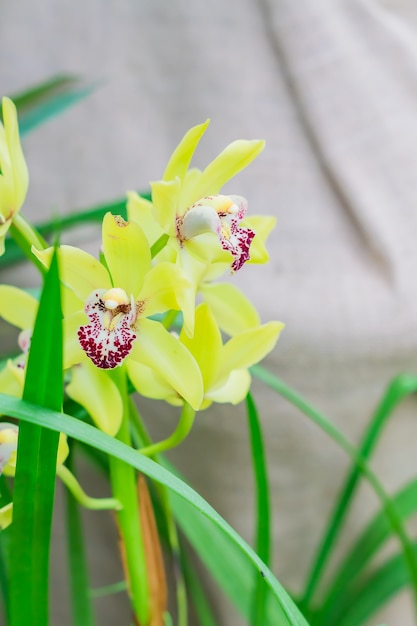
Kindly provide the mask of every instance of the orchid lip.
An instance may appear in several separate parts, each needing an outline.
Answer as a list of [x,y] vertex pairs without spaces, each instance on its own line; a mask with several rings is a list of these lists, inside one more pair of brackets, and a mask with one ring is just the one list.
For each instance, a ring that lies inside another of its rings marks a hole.
[[78,328],[78,337],[81,347],[93,363],[101,369],[113,369],[121,364],[130,353],[137,335],[135,325],[137,314],[137,304],[131,294],[130,298],[122,289],[113,288],[109,290],[95,290],[88,297],[84,309],[89,319],[89,323]]

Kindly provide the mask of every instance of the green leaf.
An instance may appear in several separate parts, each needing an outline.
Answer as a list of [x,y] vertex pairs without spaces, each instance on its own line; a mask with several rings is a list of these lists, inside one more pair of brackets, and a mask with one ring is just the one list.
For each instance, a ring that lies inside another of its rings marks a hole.
[[[257,409],[251,393],[248,393],[246,400],[247,412],[249,428],[253,466],[256,489],[256,527],[255,550],[261,559],[269,566],[271,557],[271,518],[269,488],[267,473],[267,466],[260,422]],[[256,576],[255,588],[255,592],[253,600],[253,613],[252,622],[254,626],[264,623],[266,603],[265,604],[267,590],[262,577]]]
[[[322,626],[332,626],[336,624],[340,626],[359,626],[366,623],[369,618],[395,595],[399,591],[409,583],[409,578],[402,554],[396,554],[371,574],[352,587],[345,589],[345,594],[342,602],[338,605],[337,610],[332,616],[326,616],[325,620],[318,622]],[[414,550],[417,556],[417,543],[414,543]]]
[[[164,468],[117,440],[112,438],[95,428],[70,416],[58,413],[0,393],[0,411],[13,417],[54,430],[64,432],[68,435],[103,451],[124,461],[158,482],[162,483],[197,511],[219,530],[219,536],[225,536],[229,538],[231,544],[235,544],[237,553],[241,556],[243,560],[251,562],[264,578],[278,604],[281,609],[279,619],[271,622],[271,626],[306,626],[307,623],[287,593],[270,571],[252,549],[202,497],[186,484]],[[240,575],[237,568],[233,575]]]
[[[338,611],[338,606],[342,604],[349,586],[357,580],[364,568],[384,542],[392,536],[391,528],[384,514],[381,510],[369,523],[349,551],[332,578],[332,582],[320,607],[319,612],[320,618],[317,623],[321,626],[322,622],[332,620],[334,613]],[[402,519],[405,520],[417,511],[417,479],[414,479],[392,498],[393,503]],[[405,568],[404,559],[400,563],[403,569]],[[408,580],[407,575],[403,577]]]
[[[22,626],[27,623],[33,626],[48,626],[49,548],[55,486],[56,462],[59,433],[29,422],[20,422],[19,427],[18,449],[13,501],[14,505],[10,552],[10,626]],[[28,360],[23,396],[24,400],[41,404],[57,411],[61,409],[63,394],[62,363],[62,315],[60,305],[60,291],[57,258],[55,254],[46,277],[33,333]]]
[[[347,514],[361,476],[360,468],[355,460],[354,460],[334,506],[321,540],[315,557],[312,564],[301,604],[304,606],[308,605],[321,579],[335,543]],[[407,396],[417,390],[417,380],[414,376],[400,375],[391,381],[368,426],[358,450],[360,457],[364,459],[369,459],[375,447],[384,427],[397,405]],[[357,559],[355,573],[357,574],[367,561]]]
[[83,86],[80,77],[62,74],[54,77],[27,90],[10,96],[14,102],[18,111],[19,127],[21,137],[52,117],[59,114],[69,107],[90,95],[97,86],[93,85]]
[[[67,549],[68,558],[72,613],[74,626],[93,626],[94,622],[93,611],[91,603],[91,596],[89,592],[89,585],[86,560],[85,547],[79,505],[70,491],[65,489],[66,511]],[[73,454],[72,449],[67,464],[70,470],[74,473]]]
[[[313,422],[335,442],[353,461],[357,472],[367,479],[380,501],[385,514],[393,532],[397,537],[402,547],[404,558],[407,564],[410,580],[410,589],[413,594],[413,600],[417,609],[417,558],[410,539],[395,505],[385,491],[377,477],[371,469],[367,461],[361,454],[328,419],[308,403],[303,397],[277,377],[263,367],[256,365],[251,368],[251,372],[273,389],[294,406]],[[403,376],[399,384],[400,396],[414,386],[416,378],[409,376]],[[299,604],[305,614],[309,615],[309,605],[306,601],[307,592]],[[308,599],[311,598],[312,589],[310,585]]]

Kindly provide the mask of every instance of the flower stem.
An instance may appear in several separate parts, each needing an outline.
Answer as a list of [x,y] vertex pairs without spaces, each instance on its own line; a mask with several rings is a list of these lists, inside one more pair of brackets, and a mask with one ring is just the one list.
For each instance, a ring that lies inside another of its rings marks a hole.
[[[136,471],[130,465],[110,455],[110,475],[113,495],[120,503],[123,508],[116,513],[123,544],[128,587],[135,615],[141,626],[148,626],[150,614],[149,589],[145,553],[141,527],[136,484]],[[123,402],[123,416],[121,426],[116,438],[126,444],[130,446],[131,442],[129,426],[129,400],[125,370],[121,367],[112,372],[113,378],[118,386]]]
[[139,450],[140,453],[147,456],[151,456],[175,447],[187,437],[192,427],[195,416],[195,410],[186,402],[184,402],[183,409],[176,429],[169,437],[161,441],[144,447]]
[[121,506],[120,502],[114,498],[96,498],[90,497],[86,494],[73,474],[66,466],[62,465],[57,467],[57,475],[79,503],[84,507],[91,510],[120,510]]
[[[188,621],[187,591],[182,568],[181,551],[177,528],[169,500],[169,493],[166,487],[162,484],[156,483],[156,488],[164,511],[174,566],[174,573],[176,584],[177,614],[177,620],[178,626],[187,626]],[[130,417],[134,432],[142,445],[144,444],[149,448],[152,444],[151,439],[143,423],[136,406],[130,397]],[[151,455],[153,460],[160,463],[158,457],[155,453]]]
[[25,255],[40,271],[42,274],[46,274],[46,269],[43,265],[32,252],[32,246],[40,250],[47,248],[48,244],[32,225],[28,222],[25,219],[20,213],[16,213],[13,218],[10,231],[14,239]]

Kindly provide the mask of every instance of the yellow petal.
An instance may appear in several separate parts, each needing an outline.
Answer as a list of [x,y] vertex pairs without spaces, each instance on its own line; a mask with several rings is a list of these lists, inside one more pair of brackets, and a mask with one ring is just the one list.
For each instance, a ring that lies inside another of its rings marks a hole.
[[231,338],[224,346],[221,357],[221,365],[218,375],[218,380],[220,381],[227,378],[231,371],[237,369],[244,369],[260,361],[274,348],[284,324],[277,322],[270,322],[261,326],[243,332]]
[[206,196],[218,194],[225,183],[227,182],[253,161],[260,153],[264,149],[265,142],[261,140],[237,140],[228,145],[204,170],[196,185],[190,189],[188,196],[184,201],[190,206],[199,199]]
[[206,394],[206,399],[220,403],[226,403],[237,404],[244,400],[250,388],[251,382],[251,377],[247,369],[235,370],[232,371],[224,384],[216,388],[210,389]]
[[140,292],[144,278],[151,266],[151,257],[149,245],[145,235],[139,225],[134,222],[127,222],[120,217],[107,213],[103,219],[102,228],[102,239],[104,254],[113,282],[113,286],[125,290],[128,296],[133,295],[135,299]]
[[63,323],[63,369],[67,369],[74,365],[84,362],[87,357],[82,349],[78,339],[78,329],[87,322],[87,317],[83,310],[80,310],[69,316],[64,318]]
[[182,304],[185,295],[192,286],[179,267],[170,263],[159,263],[150,270],[146,276],[139,298],[145,302],[144,313],[148,316],[164,312],[171,309],[178,310],[182,308]]
[[170,181],[154,181],[150,184],[152,192],[152,200],[156,218],[164,232],[173,237],[176,237],[176,220],[177,210],[179,206],[179,201],[181,186],[181,182],[178,177],[174,180]]
[[12,523],[13,507],[13,502],[11,502],[1,508],[0,509],[0,530],[4,530],[6,528]]
[[194,358],[181,342],[170,333],[158,322],[144,318],[140,320],[138,335],[129,358],[142,363],[153,369],[164,380],[183,398],[196,410],[200,407],[203,396],[203,383],[200,370]]
[[258,312],[249,300],[235,285],[227,283],[203,283],[200,287],[200,291],[205,301],[209,306],[220,328],[229,335],[232,336],[249,329],[258,326],[260,323]]
[[15,198],[15,205],[14,210],[19,209],[23,203],[27,192],[29,180],[28,170],[23,153],[20,142],[17,114],[16,108],[13,102],[8,98],[4,97],[2,101],[2,107],[5,133],[12,167],[12,172],[14,184]]
[[146,235],[149,245],[153,245],[157,240],[165,233],[156,219],[153,204],[135,192],[128,190],[127,195],[128,199],[127,204],[128,219],[138,224]]
[[18,380],[14,372],[14,368],[16,368],[17,359],[13,360],[8,360],[7,364],[0,372],[0,392],[4,393],[17,398],[21,398],[23,390],[23,386],[24,380],[23,375],[21,380]]
[[21,329],[32,329],[34,324],[38,307],[38,301],[33,296],[22,290],[13,286],[5,285],[0,285],[0,316],[9,323]]
[[220,360],[222,352],[222,340],[220,331],[214,317],[209,308],[206,304],[200,304],[195,311],[195,326],[193,338],[188,337],[183,330],[180,336],[180,340],[189,350],[196,360],[202,373],[205,390],[209,389],[215,380],[218,369],[220,365]]
[[173,153],[164,172],[163,179],[165,181],[173,180],[177,177],[183,179],[187,171],[193,155],[201,138],[205,132],[209,124],[210,120],[208,119],[203,124],[197,125],[192,128],[186,133]]
[[91,416],[98,428],[109,435],[114,436],[119,430],[122,418],[123,409],[121,397],[116,385],[107,374],[107,373],[97,368],[88,361],[84,361],[81,365],[75,366],[72,370],[71,382],[66,388],[69,397],[83,406]]
[[[82,250],[72,246],[64,245],[59,247],[58,252],[59,265],[61,282],[72,290],[83,303],[94,289],[110,289],[112,285],[108,272],[104,266],[96,259],[93,256]],[[51,247],[42,251],[32,248],[32,251],[39,260],[48,268],[51,261],[54,249]]]
[[145,397],[155,399],[164,400],[177,406],[182,404],[182,400],[169,384],[166,381],[156,374],[154,370],[147,366],[131,359],[127,359],[127,369],[129,377],[133,385],[138,392]]
[[263,216],[253,215],[243,220],[241,224],[242,226],[250,228],[256,233],[250,247],[250,258],[248,263],[257,264],[265,264],[269,259],[269,255],[266,249],[265,243],[270,233],[276,224],[276,218],[269,216]]

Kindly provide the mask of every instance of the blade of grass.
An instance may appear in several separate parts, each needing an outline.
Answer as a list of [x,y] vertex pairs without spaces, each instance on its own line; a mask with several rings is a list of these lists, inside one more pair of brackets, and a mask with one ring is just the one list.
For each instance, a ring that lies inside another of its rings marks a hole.
[[[21,626],[26,623],[35,626],[48,626],[49,560],[50,537],[55,486],[56,461],[59,433],[32,423],[20,422],[14,493],[14,508],[10,552],[10,626]],[[60,292],[57,259],[55,254],[46,278],[33,333],[27,367],[23,397],[25,401],[31,401],[58,411],[62,408],[63,391],[62,370],[62,317],[60,305]]]
[[[270,566],[271,554],[271,520],[270,501],[266,459],[260,421],[255,403],[252,395],[248,393],[246,400],[248,423],[250,436],[252,460],[256,491],[256,520],[255,550],[264,563]],[[253,599],[252,625],[264,624],[265,615],[267,588],[262,578],[257,574],[255,584],[255,591]]]
[[213,615],[211,608],[199,579],[197,572],[185,550],[182,548],[181,553],[182,568],[188,592],[189,592],[191,600],[199,621],[200,626],[217,626],[217,622]]
[[[348,511],[361,474],[357,463],[353,462],[344,484],[341,489],[327,524],[309,573],[301,603],[303,607],[308,607],[319,584],[332,550]],[[417,378],[406,375],[401,375],[393,380],[388,387],[368,426],[358,450],[359,455],[365,459],[369,459],[376,445],[383,428],[396,406],[406,397],[417,390]]]
[[[89,584],[86,560],[85,547],[80,512],[78,504],[70,491],[65,489],[66,511],[67,546],[70,586],[71,603],[74,626],[94,626],[95,622],[89,589]],[[74,474],[73,452],[72,449],[66,464]]]
[[[414,608],[417,616],[417,559],[410,540],[400,517],[392,501],[386,493],[381,484],[364,459],[356,449],[331,422],[315,409],[300,395],[287,385],[283,381],[261,366],[254,366],[250,369],[258,378],[273,389],[315,423],[343,450],[350,456],[358,470],[368,480],[379,499],[386,516],[390,523],[393,532],[397,537],[401,545],[406,563],[409,571],[413,596]],[[300,605],[303,610],[304,614],[308,614],[305,606],[301,601]]]
[[82,86],[82,81],[80,77],[62,74],[51,78],[27,90],[12,95],[11,98],[15,103],[18,111],[20,133],[22,136],[46,121],[62,112],[67,108],[90,95],[96,87],[95,85]]
[[273,623],[273,626],[307,626],[307,622],[282,586],[250,546],[230,526],[201,496],[185,483],[161,466],[119,441],[109,436],[95,428],[70,416],[52,411],[12,397],[5,394],[0,394],[0,411],[13,417],[54,430],[63,432],[72,437],[99,449],[124,461],[158,482],[163,484],[196,509],[234,543],[244,558],[248,560],[261,572],[274,597],[281,608],[281,619]]
[[[321,625],[322,620],[327,619],[327,615],[332,615],[336,607],[342,603],[346,593],[346,589],[356,581],[363,569],[377,551],[384,541],[391,536],[391,529],[382,510],[371,520],[354,544],[332,578],[332,581],[318,612],[320,617],[317,623]],[[398,514],[405,520],[417,511],[417,478],[408,484],[391,499],[397,509]],[[401,567],[405,567],[404,560]]]
[[[322,621],[316,622],[323,626],[332,626],[336,624],[340,626],[360,626],[368,622],[369,618],[382,606],[388,602],[396,593],[409,583],[409,578],[407,570],[404,566],[404,559],[402,554],[396,554],[383,564],[371,574],[352,587],[346,589],[344,597],[332,615],[328,614]],[[414,543],[414,550],[417,556],[417,543]]]

